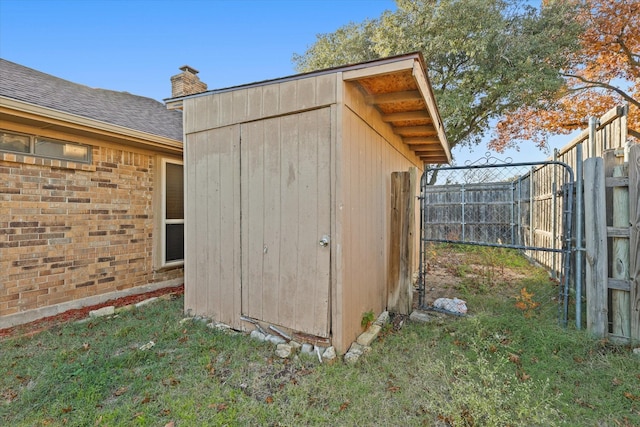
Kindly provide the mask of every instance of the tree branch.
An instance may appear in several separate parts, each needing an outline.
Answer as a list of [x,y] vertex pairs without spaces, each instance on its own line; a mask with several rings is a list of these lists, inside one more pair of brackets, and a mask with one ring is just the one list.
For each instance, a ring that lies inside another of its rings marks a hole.
[[640,67],[640,59],[640,55],[636,54],[633,53],[624,42],[623,38],[622,40],[622,35],[619,35],[616,40],[625,54],[631,66],[636,67]]
[[591,81],[581,76],[577,75],[562,73],[561,75],[565,77],[577,79],[585,83],[589,84],[606,89],[610,90],[617,93],[625,100],[639,108],[640,108],[640,102],[632,97],[622,90],[612,85],[603,82]]

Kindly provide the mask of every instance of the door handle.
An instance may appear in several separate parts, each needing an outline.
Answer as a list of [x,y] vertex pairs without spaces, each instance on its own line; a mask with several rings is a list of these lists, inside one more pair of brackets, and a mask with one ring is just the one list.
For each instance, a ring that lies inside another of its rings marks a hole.
[[320,239],[319,244],[321,247],[325,247],[328,246],[330,239],[328,235],[325,235]]

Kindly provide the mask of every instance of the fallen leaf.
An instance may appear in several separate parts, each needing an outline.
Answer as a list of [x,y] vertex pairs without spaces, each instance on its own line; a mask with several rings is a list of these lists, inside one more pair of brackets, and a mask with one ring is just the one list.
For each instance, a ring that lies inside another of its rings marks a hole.
[[612,385],[617,386],[621,385],[622,384],[622,380],[618,379],[619,378],[614,378],[612,381]]
[[162,380],[162,384],[166,386],[174,386],[180,383],[180,381],[172,377],[170,377]]
[[128,389],[127,387],[119,387],[114,393],[115,396],[120,396],[125,393]]
[[489,348],[489,352],[492,353],[498,352],[497,351],[497,347],[495,345],[491,345]]
[[576,356],[573,357],[574,362],[578,363],[579,364],[583,363],[584,361],[584,359],[580,357]]
[[219,403],[216,407],[217,412],[221,412],[226,410],[228,407],[226,404],[222,403],[220,405]]
[[633,394],[629,392],[625,392],[624,395],[627,399],[632,400],[640,400],[640,395],[633,395]]
[[391,386],[387,388],[387,391],[389,391],[393,393],[398,392],[400,389],[400,387],[396,386]]
[[527,374],[523,371],[521,371],[518,376],[519,379],[523,382],[524,382],[530,379],[531,377],[531,376]]
[[272,396],[268,396],[265,400],[266,403],[269,404],[273,403],[273,398]]
[[341,404],[339,410],[339,411],[343,411],[348,408],[349,404],[350,406],[350,401],[348,400]]
[[586,402],[581,399],[575,399],[575,403],[576,403],[581,406],[586,407],[590,409],[595,409],[595,407],[593,405]]
[[68,413],[72,411],[73,410],[72,406],[70,406],[62,408],[62,413]]
[[166,423],[164,427],[173,427],[175,426],[175,422],[173,421],[168,422],[167,425]]
[[520,365],[521,363],[520,358],[521,357],[515,354],[511,353],[509,355],[509,361],[517,365]]
[[171,414],[171,410],[169,409],[163,409],[161,412],[162,415],[167,416]]
[[90,344],[88,343],[83,343],[82,348],[84,351],[88,351],[90,348]]
[[141,404],[145,404],[150,402],[151,400],[149,396],[145,396],[140,403]]

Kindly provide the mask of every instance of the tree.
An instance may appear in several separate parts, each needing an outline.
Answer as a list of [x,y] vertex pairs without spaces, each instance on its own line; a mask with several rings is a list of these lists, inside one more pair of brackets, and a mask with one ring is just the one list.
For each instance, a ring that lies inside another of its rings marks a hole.
[[551,99],[543,99],[531,105],[526,105],[508,114],[498,123],[494,137],[489,145],[496,149],[502,149],[516,145],[521,140],[531,140],[541,147],[545,147],[548,136],[554,134],[566,134],[573,130],[586,127],[590,116],[599,117],[614,106],[623,103],[629,104],[628,125],[630,135],[640,139],[640,0],[583,0],[575,20],[585,27],[580,37],[580,48],[571,54],[566,68],[559,71],[565,82]]
[[529,6],[523,0],[396,0],[398,10],[385,12],[380,18],[342,27],[333,33],[318,35],[315,43],[302,55],[293,55],[297,71],[304,72],[416,51],[422,52],[451,146],[477,144],[490,128],[490,123],[523,106],[537,106],[540,99],[550,99],[562,87],[564,80],[558,73],[559,69],[568,67],[569,54],[578,48],[577,37],[582,27],[571,17],[575,14],[576,5],[556,2],[539,10]]

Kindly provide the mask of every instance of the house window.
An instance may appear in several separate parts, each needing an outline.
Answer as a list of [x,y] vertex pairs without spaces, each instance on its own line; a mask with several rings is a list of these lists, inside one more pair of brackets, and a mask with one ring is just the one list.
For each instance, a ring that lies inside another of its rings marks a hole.
[[161,160],[162,202],[161,216],[162,220],[161,228],[162,262],[162,266],[170,266],[183,264],[184,256],[184,202],[183,193],[184,189],[183,178],[183,167],[182,162],[166,159]]
[[90,163],[90,159],[91,151],[90,146],[38,137],[31,135],[18,134],[9,132],[0,131],[0,150],[24,154],[31,154],[37,156],[86,163]]

